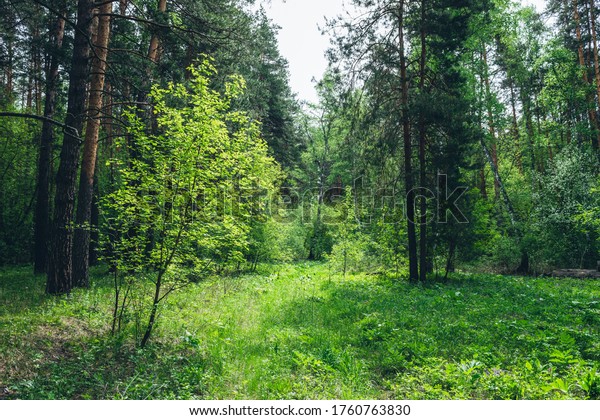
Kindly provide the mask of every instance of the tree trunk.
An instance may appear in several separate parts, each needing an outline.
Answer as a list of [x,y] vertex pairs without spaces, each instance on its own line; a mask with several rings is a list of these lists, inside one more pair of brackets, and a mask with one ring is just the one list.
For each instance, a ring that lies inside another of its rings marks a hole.
[[484,138],[480,138],[480,143],[487,159],[495,179],[499,186],[503,200],[505,204],[510,217],[511,225],[514,229],[516,226],[516,215],[510,199],[506,190],[503,185],[502,180],[497,167],[494,162],[491,154],[483,139]]
[[90,35],[90,28],[94,4],[94,0],[78,0],[77,17],[69,84],[67,113],[65,124],[72,128],[65,130],[61,152],[61,158],[56,180],[56,187],[50,263],[46,287],[46,292],[52,294],[69,293],[72,288],[72,245],[73,237],[72,228],[81,132],[83,128],[85,117],[86,91],[86,84],[89,73],[88,65],[90,49],[89,45]]
[[[34,273],[39,274],[46,273],[48,266],[48,242],[50,230],[50,180],[52,169],[52,149],[54,142],[54,127],[47,119],[43,124],[40,142],[40,150],[38,160],[37,185],[37,194],[34,227]],[[59,73],[59,64],[58,51],[62,46],[65,22],[63,18],[58,18],[53,33],[53,42],[55,50],[51,54],[46,79],[46,92],[44,110],[44,117],[53,120],[56,108],[56,101]]]
[[[596,83],[597,97],[599,107],[600,109],[600,67],[598,55],[598,50],[596,28],[596,21],[595,0],[590,0],[591,26],[591,30],[593,46],[593,56],[595,76]],[[600,150],[600,134],[597,139],[596,148]]]
[[160,297],[162,284],[162,279],[165,272],[161,270],[158,274],[157,279],[155,286],[155,292],[153,302],[149,319],[144,336],[143,337],[140,345],[143,349],[147,344],[150,338],[156,321],[156,317],[158,309],[159,304],[161,299]]
[[446,263],[445,269],[444,282],[447,281],[449,273],[454,272],[454,259],[456,247],[456,242],[454,238],[455,237],[451,237],[449,241],[448,257]]
[[41,50],[39,47],[36,52],[35,63],[36,66],[35,73],[36,76],[34,82],[35,100],[35,104],[36,114],[39,115],[42,113],[42,89],[43,91],[42,82],[42,73],[43,75],[42,66],[42,55]]
[[13,88],[14,68],[13,70],[14,62],[14,49],[13,36],[9,36],[7,42],[7,57],[6,78],[5,91],[6,99],[6,103],[12,105],[13,99]]
[[112,10],[112,3],[106,1],[99,10],[98,25],[94,57],[92,61],[92,73],[90,87],[88,118],[83,151],[75,225],[73,257],[73,284],[78,287],[89,287],[89,258],[92,202],[93,198],[95,166],[97,158],[98,138],[99,133],[106,65],[110,32],[110,14]]
[[92,228],[90,233],[89,254],[89,266],[97,266],[99,259],[98,251],[99,237],[98,225],[99,227],[99,199],[98,180],[96,175],[94,178],[93,195],[91,209],[91,217],[90,224]]
[[[489,69],[487,55],[487,48],[484,43],[483,48],[482,55],[484,66],[483,78],[485,90],[485,99],[488,118],[488,126],[491,138],[491,153],[495,166],[498,167],[497,143],[493,113],[491,102],[492,97],[489,76]],[[499,186],[496,179],[494,179],[494,188],[496,201],[500,196]]]
[[515,157],[518,170],[520,174],[523,174],[523,166],[521,154],[520,141],[520,132],[518,124],[517,114],[516,109],[516,101],[514,89],[514,83],[511,77],[510,79],[510,98],[512,113],[512,129],[515,142]]
[[[147,100],[147,92],[149,85],[152,80],[152,76],[151,65],[149,65],[146,70],[146,78],[139,92],[137,100],[138,104],[138,113],[146,113],[148,109],[143,105]],[[148,60],[152,63],[157,63],[159,59],[159,50],[160,46],[158,33],[155,31],[152,35],[147,54]],[[163,14],[166,12],[167,4],[167,0],[158,0],[158,9],[159,13]]]
[[[148,51],[148,59],[153,62],[157,62],[159,55],[158,53],[159,49],[159,39],[158,35],[155,31],[152,35]],[[162,14],[166,13],[167,4],[167,0],[158,0],[158,11]]]
[[32,76],[33,59],[34,53],[32,49],[31,54],[32,61],[28,64],[29,70],[27,86],[26,91],[26,98],[25,107],[28,113],[33,113],[32,107],[33,101],[33,74]]
[[[40,44],[41,39],[39,26],[32,27],[32,37],[33,45],[31,50],[32,58],[31,62],[32,66],[30,75],[31,77],[31,101],[32,103],[30,109],[35,111],[36,115],[41,115],[41,93],[40,84],[42,77],[42,67],[41,62],[42,60]],[[38,13],[40,8],[35,8]]]
[[410,127],[410,121],[408,113],[408,90],[407,67],[404,42],[404,0],[400,2],[399,17],[399,47],[400,61],[401,83],[401,102],[403,133],[404,147],[404,161],[407,223],[408,239],[409,269],[409,281],[413,282],[417,282],[419,278],[418,269],[416,232],[415,225],[415,193],[413,189],[412,158],[412,149]]
[[[586,87],[589,85],[588,71],[584,54],[581,30],[581,24],[577,0],[573,0],[573,13],[575,24],[576,34],[578,45],[578,53],[579,63],[581,68],[583,81]],[[600,143],[600,132],[596,116],[594,102],[592,96],[587,93],[586,97],[588,116],[592,131],[593,131],[592,140],[592,144],[595,149]]]
[[[420,201],[419,245],[419,278],[422,283],[427,282],[428,262],[427,225],[427,199],[425,194],[422,194]],[[426,133],[424,109],[421,107],[419,114],[418,130],[419,140],[419,185],[421,189],[426,188]],[[426,39],[425,27],[426,9],[426,0],[421,0],[421,13],[420,38],[421,48],[419,68],[419,93],[423,98],[425,87],[426,60],[427,56]]]

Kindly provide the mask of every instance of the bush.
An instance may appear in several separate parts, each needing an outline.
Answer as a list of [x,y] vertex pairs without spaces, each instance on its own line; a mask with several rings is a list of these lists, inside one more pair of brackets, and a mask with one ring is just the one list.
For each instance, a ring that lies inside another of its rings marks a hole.
[[535,207],[531,226],[533,240],[531,254],[537,256],[538,264],[542,266],[566,268],[568,267],[595,268],[595,263],[599,258],[598,239],[600,234],[595,223],[594,211],[597,213],[600,192],[594,188],[598,178],[598,163],[593,151],[588,151],[576,145],[570,145],[565,148],[552,162],[546,173],[538,177],[539,192],[534,195]]
[[521,248],[516,239],[511,237],[498,235],[491,243],[492,248],[491,249],[490,263],[492,268],[500,272],[507,273],[515,272],[520,263],[521,257]]

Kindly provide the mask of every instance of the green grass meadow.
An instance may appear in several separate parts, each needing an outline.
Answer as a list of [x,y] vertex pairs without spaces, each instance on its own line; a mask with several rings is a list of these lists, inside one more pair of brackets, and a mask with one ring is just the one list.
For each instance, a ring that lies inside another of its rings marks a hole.
[[134,343],[146,319],[128,318],[122,334],[110,335],[113,292],[110,277],[100,268],[93,275],[93,287],[59,299],[44,295],[44,278],[31,276],[29,267],[0,270],[0,399],[23,399],[596,399],[600,397],[600,281],[456,274],[447,283],[422,286],[410,285],[404,281],[377,276],[332,274],[326,264],[260,266],[257,274],[216,278],[195,284],[172,295],[161,308],[158,324],[150,345],[142,351]]

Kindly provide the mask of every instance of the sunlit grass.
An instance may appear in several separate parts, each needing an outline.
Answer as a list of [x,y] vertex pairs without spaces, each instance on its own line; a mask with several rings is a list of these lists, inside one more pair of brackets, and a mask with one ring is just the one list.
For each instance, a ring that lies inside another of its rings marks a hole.
[[151,346],[143,351],[136,349],[132,335],[134,320],[130,320],[124,334],[112,338],[109,332],[112,300],[111,279],[96,271],[92,289],[76,291],[70,298],[51,298],[43,295],[43,278],[30,277],[28,268],[0,272],[0,386],[9,388],[8,398],[131,398],[288,399],[559,398],[599,398],[600,378],[596,373],[600,358],[600,281],[534,279],[489,275],[455,275],[448,283],[414,287],[401,280],[362,275],[346,276],[331,274],[326,264],[306,264],[261,267],[258,274],[210,279],[174,294],[164,305]]

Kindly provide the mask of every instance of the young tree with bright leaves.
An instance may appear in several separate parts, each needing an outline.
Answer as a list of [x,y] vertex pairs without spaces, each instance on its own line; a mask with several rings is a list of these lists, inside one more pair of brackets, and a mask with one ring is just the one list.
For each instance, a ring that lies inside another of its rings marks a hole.
[[[150,278],[151,305],[148,315],[148,321],[141,343],[142,348],[147,344],[154,328],[159,306],[169,294],[190,282],[180,269],[184,267],[206,267],[213,262],[242,260],[248,245],[248,236],[253,216],[264,210],[259,193],[272,194],[280,172],[274,160],[268,156],[266,142],[261,138],[259,125],[244,113],[230,108],[231,101],[243,93],[244,81],[238,77],[231,77],[222,95],[209,87],[216,70],[208,60],[198,67],[190,67],[191,77],[189,86],[171,83],[167,88],[153,87],[150,96],[157,126],[156,133],[148,134],[143,123],[134,111],[127,114],[130,125],[129,135],[135,139],[139,154],[132,162],[126,155],[115,158],[112,164],[118,168],[119,183],[116,190],[103,199],[104,223],[117,233],[117,240],[106,238],[113,250],[109,262],[116,268],[115,277],[127,278],[126,282],[143,282],[143,278]],[[127,303],[117,281],[114,314],[116,320]],[[146,291],[147,284],[142,283],[138,285]],[[120,138],[120,144],[124,144],[125,138]]]

